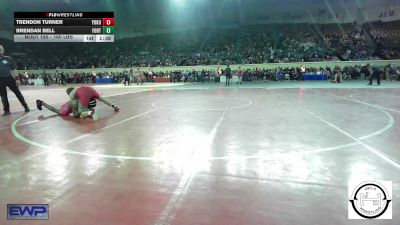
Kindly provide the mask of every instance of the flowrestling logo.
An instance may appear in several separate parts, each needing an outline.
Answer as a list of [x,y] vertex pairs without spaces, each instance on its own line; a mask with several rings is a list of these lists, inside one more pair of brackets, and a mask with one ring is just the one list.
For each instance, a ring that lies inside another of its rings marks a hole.
[[348,210],[348,219],[392,219],[392,181],[382,181],[378,182],[374,181],[368,181],[366,182],[349,182],[348,191],[349,195]]

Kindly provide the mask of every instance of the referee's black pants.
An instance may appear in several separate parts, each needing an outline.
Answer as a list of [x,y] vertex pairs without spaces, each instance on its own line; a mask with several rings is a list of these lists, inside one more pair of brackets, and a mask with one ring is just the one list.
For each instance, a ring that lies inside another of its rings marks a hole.
[[230,76],[226,76],[226,86],[229,86],[230,82]]
[[379,73],[373,73],[370,78],[369,86],[370,85],[372,85],[374,79],[378,80],[377,81],[377,84],[380,85],[380,82],[381,78]]
[[10,107],[7,95],[7,91],[6,87],[8,86],[13,93],[14,91],[14,93],[20,102],[25,108],[27,105],[24,98],[21,93],[16,83],[16,81],[15,79],[10,77],[11,78],[0,78],[0,93],[4,111],[10,111]]
[[124,86],[127,86],[128,85],[129,87],[130,83],[130,79],[128,78],[124,78]]

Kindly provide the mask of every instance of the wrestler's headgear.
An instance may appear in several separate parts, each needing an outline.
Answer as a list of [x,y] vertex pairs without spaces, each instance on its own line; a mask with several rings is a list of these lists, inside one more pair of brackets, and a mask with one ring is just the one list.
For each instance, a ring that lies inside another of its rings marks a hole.
[[69,87],[66,89],[66,93],[69,95],[75,88],[73,87]]

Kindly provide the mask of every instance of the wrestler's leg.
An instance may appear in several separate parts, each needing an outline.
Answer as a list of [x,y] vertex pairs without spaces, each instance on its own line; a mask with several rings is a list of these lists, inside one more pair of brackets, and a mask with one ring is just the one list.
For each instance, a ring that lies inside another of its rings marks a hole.
[[59,110],[56,108],[40,100],[36,100],[36,105],[39,110],[43,110],[42,109],[43,106],[47,109],[57,114],[59,114]]
[[97,110],[93,109],[95,108],[89,109],[90,108],[83,106],[79,101],[78,104],[78,113],[80,114],[80,118],[84,119],[90,117],[95,121],[97,121],[99,119],[99,115],[97,111]]
[[52,106],[48,104],[43,102],[42,105],[49,110],[57,114],[60,114],[60,110],[59,110]]
[[41,110],[43,106],[47,109],[59,115],[63,116],[67,116],[72,112],[73,106],[73,101],[69,101],[60,106],[60,108],[58,109],[40,100],[37,100],[36,103],[38,109]]

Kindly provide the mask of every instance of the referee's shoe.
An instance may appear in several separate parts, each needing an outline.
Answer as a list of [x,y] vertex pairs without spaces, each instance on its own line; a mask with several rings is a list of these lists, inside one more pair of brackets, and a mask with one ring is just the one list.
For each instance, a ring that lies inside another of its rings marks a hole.
[[[1,115],[3,116],[7,116],[11,115],[11,113],[8,109],[7,111],[3,111],[5,112]],[[24,111],[27,112],[25,113],[30,112],[30,108],[26,105],[24,105]]]

